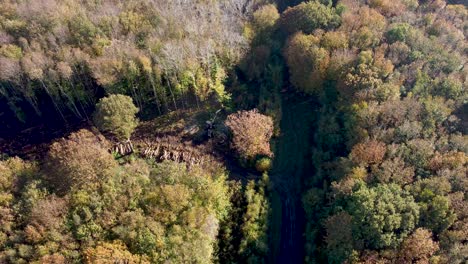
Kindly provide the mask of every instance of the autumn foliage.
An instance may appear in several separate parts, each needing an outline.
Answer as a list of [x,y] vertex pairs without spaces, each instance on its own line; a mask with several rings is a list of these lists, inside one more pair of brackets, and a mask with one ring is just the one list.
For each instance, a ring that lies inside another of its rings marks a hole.
[[232,146],[238,153],[241,157],[249,159],[255,158],[258,155],[262,155],[271,157],[273,154],[270,148],[269,142],[273,134],[273,122],[272,118],[259,113],[257,109],[247,111],[242,111],[229,115],[226,121],[226,125],[231,129],[233,135],[232,142]]
[[386,150],[385,144],[384,143],[373,140],[361,143],[355,145],[352,150],[351,153],[352,158],[356,163],[361,164],[367,165],[372,164],[377,164],[381,162],[385,154]]
[[399,252],[400,257],[399,260],[402,263],[429,263],[430,257],[434,255],[439,249],[438,243],[432,240],[432,236],[431,232],[427,230],[422,228],[418,228],[407,238],[402,242],[401,248]]
[[101,136],[97,136],[90,131],[83,129],[70,135],[67,139],[61,139],[51,145],[46,162],[46,177],[52,184],[56,188],[59,193],[64,193],[72,187],[79,187],[83,185],[95,185],[100,183],[100,181],[109,176],[116,163],[112,155],[108,152],[106,140]]
[[[462,264],[468,260],[468,201],[467,48],[468,10],[464,0],[194,0],[190,1],[144,0],[3,0],[0,5],[0,263],[297,263]],[[133,152],[112,156],[107,140],[96,130],[67,131],[92,120],[105,137],[127,141],[136,130]],[[158,116],[152,125],[137,130],[137,117],[146,120]],[[232,151],[247,168],[231,166]],[[213,160],[234,169],[231,173],[211,164]],[[274,159],[270,143],[273,133],[277,136]],[[203,130],[211,111],[222,108]],[[48,135],[49,123],[60,130]]]

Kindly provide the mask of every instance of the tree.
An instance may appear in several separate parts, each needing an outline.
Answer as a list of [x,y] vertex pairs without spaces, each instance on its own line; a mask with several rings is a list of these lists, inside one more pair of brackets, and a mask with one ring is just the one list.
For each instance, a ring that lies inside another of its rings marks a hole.
[[408,237],[404,240],[399,251],[399,256],[398,261],[401,263],[429,263],[430,257],[434,255],[434,253],[438,251],[439,247],[438,243],[432,240],[432,233],[428,230],[422,228],[418,228]]
[[391,17],[405,12],[406,10],[406,6],[408,6],[413,5],[412,0],[401,1],[399,0],[395,1],[387,0],[370,0],[369,2],[369,6],[378,10],[383,14],[387,16],[387,17]]
[[292,84],[298,89],[306,93],[314,94],[320,92],[322,88],[323,82],[330,58],[327,50],[319,46],[319,39],[312,35],[305,35],[302,33],[296,33],[288,42],[285,51],[285,55],[291,78]]
[[96,247],[92,248],[88,248],[84,250],[84,257],[85,263],[94,264],[110,264],[117,263],[140,264],[148,264],[150,263],[147,258],[139,255],[135,255],[128,251],[127,247],[120,241],[115,241],[111,243],[107,242],[103,242],[99,243]]
[[269,4],[261,7],[253,13],[253,20],[252,24],[255,31],[257,40],[255,41],[262,43],[266,43],[271,34],[276,27],[276,22],[281,17],[275,5]]
[[393,64],[398,65],[401,63],[405,63],[407,60],[410,53],[410,49],[408,45],[402,42],[397,41],[389,46],[388,57],[392,62]]
[[[66,200],[62,198],[58,198],[52,195],[44,199],[37,201],[29,214],[29,228],[39,230],[39,233],[51,232],[55,232],[60,231],[60,228],[63,228],[64,222],[64,216],[66,215],[68,207]],[[34,243],[37,238],[29,237]]]
[[[15,198],[15,194],[17,197],[21,188],[21,184],[26,181],[31,179],[39,171],[35,164],[24,161],[17,157],[16,157],[5,160],[0,160],[0,252],[6,249],[10,239],[15,236],[14,233],[18,222],[17,214],[18,210],[13,210],[16,203]],[[0,253],[0,262],[3,262],[3,257]]]
[[245,196],[247,204],[247,208],[243,218],[243,223],[241,227],[242,237],[240,244],[239,253],[246,261],[246,263],[260,263],[264,262],[268,251],[268,238],[267,234],[268,228],[269,205],[267,193],[269,184],[269,180],[267,174],[264,174],[262,178],[258,183],[251,181],[246,185]]
[[348,39],[347,35],[343,32],[339,31],[329,31],[324,34],[321,38],[320,43],[322,47],[328,50],[343,49],[349,48],[348,47]]
[[438,195],[434,195],[430,190],[425,189],[423,195],[424,201],[420,202],[421,210],[421,225],[431,230],[436,234],[439,234],[448,228],[453,224],[456,219],[456,216],[450,206],[450,201],[446,197]]
[[436,130],[449,116],[452,110],[449,106],[450,101],[446,101],[441,97],[425,97],[427,98],[421,99],[423,107],[421,115],[421,122],[423,126],[423,131],[426,136],[433,134]]
[[96,136],[88,130],[83,129],[73,133],[66,139],[63,138],[52,144],[46,158],[44,171],[45,177],[52,185],[59,194],[66,194],[71,187],[82,187],[83,185],[92,186],[100,185],[104,179],[113,174],[112,170],[116,168],[117,164],[113,157],[108,151],[106,147],[107,143],[103,137]]
[[288,9],[282,14],[280,22],[283,30],[290,34],[301,31],[306,34],[310,34],[316,29],[331,29],[340,25],[340,16],[336,12],[335,8],[324,5],[316,1],[308,1]]
[[[23,233],[25,241],[34,248],[34,254],[29,255],[29,260],[34,260],[39,257],[43,263],[65,263],[77,259],[78,251],[78,243],[73,237],[67,225],[67,217],[69,206],[68,202],[66,198],[60,198],[53,195],[49,195],[36,201],[30,211]],[[52,262],[47,262],[48,260]]]
[[350,155],[353,161],[358,164],[367,166],[373,164],[379,164],[383,159],[386,151],[386,147],[384,143],[373,140],[356,144],[353,148]]
[[242,183],[239,181],[228,181],[231,208],[230,206],[228,214],[220,223],[220,228],[217,239],[217,247],[216,258],[221,263],[232,263],[237,261],[240,259],[239,252],[239,246],[242,238],[241,233],[241,226],[243,223],[243,216],[245,209],[245,202],[246,204],[244,193],[242,189]]
[[393,159],[388,159],[382,162],[379,169],[375,172],[375,176],[378,182],[383,183],[390,183],[392,182],[397,184],[402,185],[408,184],[413,182],[414,174],[414,168],[410,166],[406,166],[405,162],[401,158],[397,157]]
[[387,33],[387,37],[390,43],[393,43],[398,41],[403,42],[405,42],[410,31],[411,27],[409,24],[405,23],[398,23],[391,26],[389,31]]
[[[267,1],[223,1],[214,3],[203,1],[170,2],[158,0],[148,2],[134,1],[118,7],[101,2],[82,4],[76,0],[66,2],[43,0],[45,1],[4,3],[0,12],[3,19],[0,32],[0,79],[7,81],[0,87],[1,109],[7,109],[10,105],[19,120],[23,121],[43,115],[43,120],[51,120],[50,115],[63,114],[64,118],[73,117],[69,111],[80,119],[86,116],[99,95],[96,82],[109,93],[119,93],[131,96],[140,111],[146,111],[151,114],[160,114],[173,109],[192,107],[198,102],[193,96],[198,94],[197,87],[190,86],[178,91],[178,85],[183,86],[182,76],[186,70],[195,75],[199,69],[206,81],[209,94],[214,93],[227,98],[222,85],[225,78],[223,71],[237,63],[248,46],[248,42],[241,32],[248,19],[254,16],[252,12]],[[265,32],[275,28],[268,19],[276,19],[280,16],[271,4],[255,15],[258,23],[266,22]],[[45,93],[51,95],[57,111],[49,111],[49,105],[37,102]],[[218,62],[220,70],[215,75],[210,72],[214,60]],[[29,105],[22,101],[27,101],[35,108],[30,117]],[[61,67],[63,62],[67,63],[71,68]],[[144,57],[151,60],[139,60]],[[8,87],[8,93],[3,92]]]
[[[386,18],[376,10],[365,5],[357,8],[352,6],[352,2],[350,5],[342,16],[342,23],[340,29],[341,30],[350,34],[350,44],[363,50],[377,46],[381,42],[381,38],[386,27]],[[348,7],[348,3],[344,5]]]
[[232,114],[227,117],[226,124],[231,130],[233,134],[232,146],[238,153],[241,157],[249,160],[254,158],[258,155],[262,155],[270,157],[274,154],[271,151],[269,142],[273,134],[273,122],[272,118],[259,113],[257,109],[247,111],[242,111]]
[[266,157],[261,157],[263,158],[258,159],[255,164],[255,168],[260,172],[265,172],[270,170],[272,166],[272,161],[270,158]]
[[450,77],[439,80],[433,85],[432,94],[436,96],[443,96],[448,99],[450,99],[457,100],[463,92],[463,85],[461,81],[456,78],[453,78],[453,76],[448,76]]
[[104,132],[109,132],[116,136],[119,139],[129,139],[131,135],[138,123],[138,121],[135,116],[138,111],[138,109],[133,103],[131,98],[125,95],[115,94],[101,99],[96,106],[96,111],[94,115],[94,122],[99,129]]
[[[374,54],[372,51],[363,51],[359,53],[357,60],[357,65],[349,70],[344,80],[346,85],[344,93],[359,100],[370,100],[374,99],[386,100],[390,94],[394,93],[395,87],[391,87],[391,83],[385,83],[384,81],[393,71],[393,66],[390,60],[385,58],[381,50],[377,50]],[[391,96],[394,98],[397,96]]]
[[419,206],[415,203],[413,198],[406,190],[402,190],[401,187],[395,184],[379,184],[375,187],[367,187],[364,183],[360,183],[350,197],[347,208],[348,213],[353,217],[353,235],[357,240],[362,242],[366,248],[375,249],[396,248],[401,242],[405,238],[412,232],[418,223],[419,217]]
[[180,263],[192,262],[199,263],[209,263],[213,256],[215,240],[218,234],[219,222],[224,220],[230,207],[228,191],[223,170],[207,170],[197,166],[187,167],[187,164],[167,161],[162,163],[155,164],[151,169],[149,180],[142,183],[142,190],[133,197],[126,191],[123,195],[129,195],[128,199],[135,199],[136,210],[131,207],[119,216],[116,225],[112,227],[111,233],[115,237],[124,242],[132,253],[148,256],[151,263],[169,262]]
[[325,225],[327,233],[325,238],[326,240],[328,254],[328,259],[329,263],[342,263],[349,259],[352,253],[353,249],[352,221],[352,217],[348,213],[344,212],[340,212],[327,218]]

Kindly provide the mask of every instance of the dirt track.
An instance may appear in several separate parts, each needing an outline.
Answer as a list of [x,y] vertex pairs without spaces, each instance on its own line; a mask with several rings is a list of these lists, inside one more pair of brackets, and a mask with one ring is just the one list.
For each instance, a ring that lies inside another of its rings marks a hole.
[[274,190],[272,202],[272,218],[270,232],[272,251],[271,261],[277,263],[303,263],[304,252],[304,239],[303,235],[305,222],[301,201],[302,189],[302,179],[306,176],[309,171],[310,161],[310,140],[312,136],[314,127],[312,126],[314,119],[316,106],[310,97],[300,99],[283,99],[282,108],[281,135],[275,145],[275,158],[270,177]]

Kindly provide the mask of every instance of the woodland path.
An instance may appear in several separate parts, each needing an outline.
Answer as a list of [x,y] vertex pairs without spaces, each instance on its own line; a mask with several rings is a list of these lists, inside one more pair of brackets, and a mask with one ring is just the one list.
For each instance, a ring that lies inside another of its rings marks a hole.
[[303,181],[304,177],[310,177],[310,151],[311,147],[310,143],[314,129],[313,125],[317,107],[313,100],[309,97],[291,97],[282,100],[282,117],[280,125],[281,130],[281,134],[274,146],[275,153],[275,157],[272,170],[270,173],[270,179],[273,187],[272,204],[272,213],[270,233],[272,254],[271,262],[278,263],[304,263],[304,237],[305,217],[301,201]]

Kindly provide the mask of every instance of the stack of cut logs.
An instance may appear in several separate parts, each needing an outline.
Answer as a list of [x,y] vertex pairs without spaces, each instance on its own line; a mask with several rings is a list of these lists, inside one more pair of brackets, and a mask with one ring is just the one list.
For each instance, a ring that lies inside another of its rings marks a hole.
[[[157,138],[151,141],[143,140],[135,140],[136,152],[144,158],[152,159],[158,162],[168,160],[187,163],[190,166],[196,165],[207,166],[211,166],[218,162],[215,157],[211,155],[204,149],[194,146],[188,142],[181,142],[177,137],[166,136],[168,137]],[[135,152],[134,146],[130,140],[118,143],[113,146],[110,151],[122,156],[128,155]]]
[[132,153],[133,153],[134,150],[133,145],[130,140],[128,140],[124,142],[120,142],[116,144],[112,147],[111,151],[116,153],[122,156],[128,155]]
[[210,162],[214,162],[214,158],[209,155],[204,154],[202,151],[192,146],[192,145],[179,142],[176,141],[171,138],[164,138],[149,142],[145,142],[145,146],[142,150],[141,153],[143,157],[159,161],[170,160],[178,162],[184,162],[190,165],[200,165],[209,164]]
[[159,143],[159,144],[150,145],[145,148],[143,152],[143,156],[147,158],[159,160],[159,161],[170,160],[180,162],[185,162],[190,165],[201,164],[205,163],[206,158],[199,153],[189,150],[185,149],[185,150],[180,149],[176,146],[167,145]]

